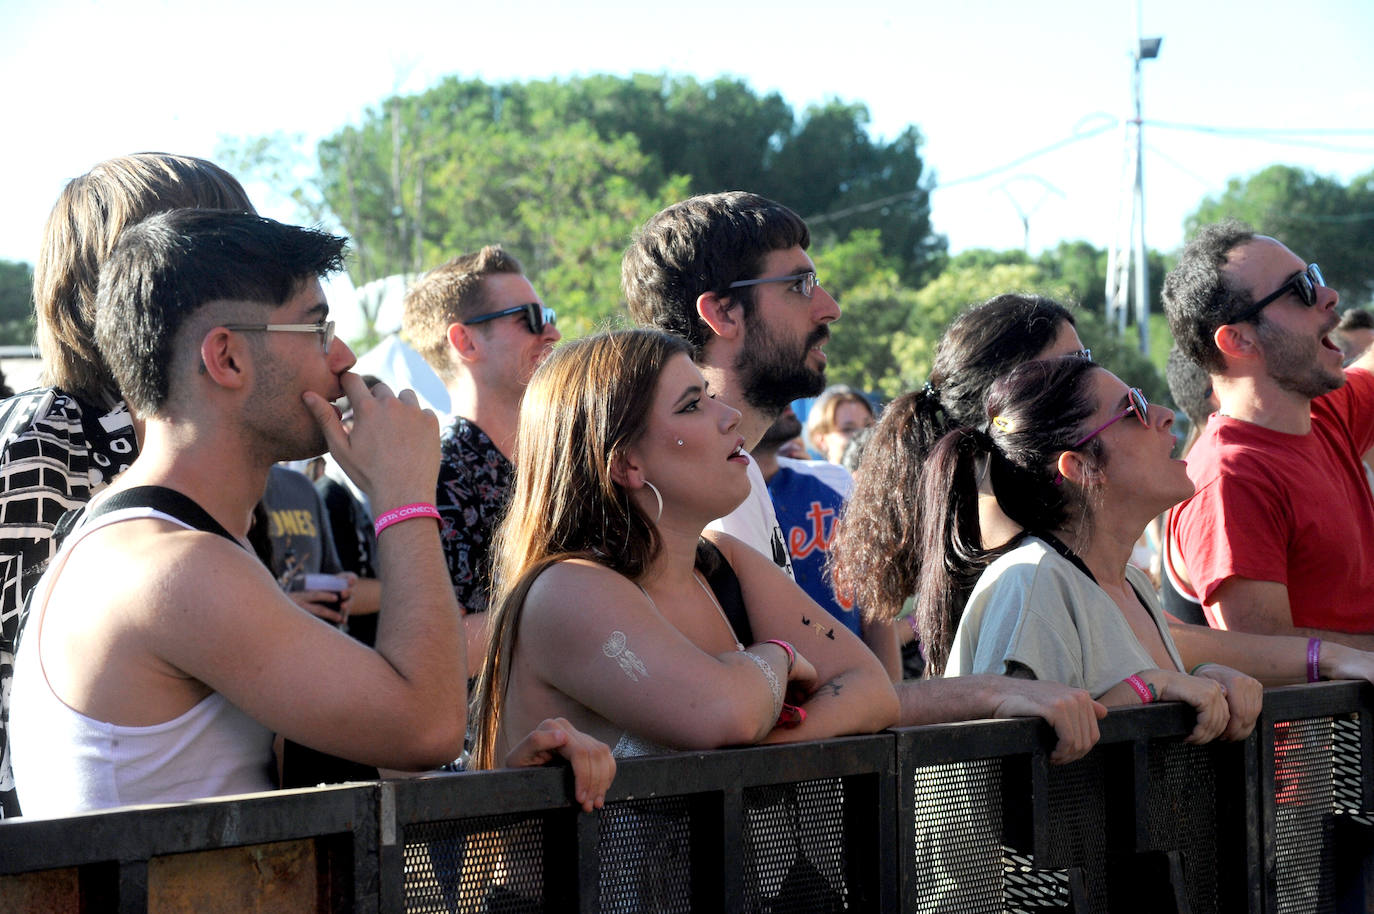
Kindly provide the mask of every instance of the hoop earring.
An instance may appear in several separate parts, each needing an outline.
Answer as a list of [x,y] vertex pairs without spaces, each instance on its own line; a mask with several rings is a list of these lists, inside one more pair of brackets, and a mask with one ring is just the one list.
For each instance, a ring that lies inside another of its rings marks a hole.
[[663,501],[660,493],[656,486],[647,480],[645,480],[645,485],[649,487],[655,496],[657,503],[657,513],[654,520],[656,524],[661,518],[663,509]]

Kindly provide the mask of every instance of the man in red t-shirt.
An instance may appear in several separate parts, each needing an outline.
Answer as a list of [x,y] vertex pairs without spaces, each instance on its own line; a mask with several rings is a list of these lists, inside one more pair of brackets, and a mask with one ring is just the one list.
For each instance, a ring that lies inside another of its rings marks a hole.
[[1177,268],[1165,279],[1164,302],[1175,341],[1188,356],[1208,370],[1220,408],[1189,455],[1187,464],[1197,492],[1171,512],[1169,526],[1187,575],[1213,627],[1259,633],[1315,635],[1365,649],[1374,648],[1374,505],[1360,459],[1374,442],[1374,360],[1366,356],[1343,372],[1341,353],[1328,336],[1337,323],[1337,293],[1326,285],[1318,267],[1306,264],[1282,244],[1233,222],[1205,227],[1187,247]]

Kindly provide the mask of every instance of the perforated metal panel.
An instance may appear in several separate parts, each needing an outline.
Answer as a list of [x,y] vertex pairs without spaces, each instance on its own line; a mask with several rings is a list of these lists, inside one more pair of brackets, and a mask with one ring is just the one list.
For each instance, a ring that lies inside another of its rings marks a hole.
[[1215,858],[1217,818],[1215,754],[1204,747],[1193,746],[1178,740],[1151,743],[1149,750],[1150,789],[1147,798],[1148,824],[1151,846],[1155,849],[1180,851],[1183,861],[1186,889],[1193,914],[1212,914],[1218,907]]
[[844,911],[849,891],[845,881],[844,783],[838,778],[746,789],[743,793],[746,820],[744,834],[744,882],[747,910],[772,914]]
[[1368,823],[1374,820],[1364,814],[1362,806],[1362,762],[1360,746],[1360,719],[1358,713],[1336,718],[1333,723],[1332,739],[1333,769],[1333,803],[1338,812],[1350,815],[1357,822]]
[[1333,796],[1332,759],[1332,718],[1314,719],[1274,723],[1275,840],[1278,909],[1286,914],[1316,914],[1334,911],[1331,847]]
[[688,806],[685,798],[677,797],[610,804],[602,812],[599,843],[600,871],[600,911],[607,912],[670,914],[693,911],[690,874],[690,832]]
[[1062,909],[1067,910],[1071,908],[1068,877],[1066,871],[1037,869],[1032,855],[1017,852],[1009,848],[1004,848],[1003,864],[1005,911],[1009,914],[1037,914],[1046,910]]
[[1109,909],[1106,879],[1105,813],[1102,762],[1096,752],[1081,760],[1049,768],[1049,790],[1050,810],[1049,833],[1050,859],[1039,864],[1052,864],[1055,868],[1076,867],[1083,869],[1085,906],[1078,914],[1107,914]]
[[918,913],[996,914],[1002,911],[1003,880],[1001,794],[1002,760],[997,758],[926,766],[915,771],[912,787],[914,794],[914,894]]
[[444,821],[412,824],[404,828],[405,910],[411,914],[461,912],[465,914],[524,914],[543,910],[543,822],[540,816],[490,816],[457,821]]

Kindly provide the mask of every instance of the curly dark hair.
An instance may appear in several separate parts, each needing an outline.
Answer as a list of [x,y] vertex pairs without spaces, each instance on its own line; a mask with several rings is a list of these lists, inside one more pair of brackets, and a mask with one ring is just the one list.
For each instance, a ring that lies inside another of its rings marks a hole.
[[1203,227],[1184,249],[1178,264],[1165,278],[1162,296],[1171,332],[1178,346],[1187,357],[1211,373],[1222,373],[1226,367],[1224,358],[1214,342],[1215,331],[1253,304],[1253,295],[1247,290],[1234,287],[1222,271],[1232,250],[1255,239],[1255,232],[1241,222],[1229,220]]
[[915,594],[922,575],[918,526],[923,508],[916,488],[929,452],[940,438],[955,429],[985,424],[984,400],[993,382],[1016,366],[1034,359],[1054,341],[1065,323],[1075,323],[1069,310],[1058,302],[1036,295],[1003,294],[966,310],[948,329],[939,344],[929,384],[923,390],[902,395],[886,407],[865,446],[861,473],[835,532],[830,559],[833,580],[851,596],[867,617],[888,620],[898,617],[905,599]]

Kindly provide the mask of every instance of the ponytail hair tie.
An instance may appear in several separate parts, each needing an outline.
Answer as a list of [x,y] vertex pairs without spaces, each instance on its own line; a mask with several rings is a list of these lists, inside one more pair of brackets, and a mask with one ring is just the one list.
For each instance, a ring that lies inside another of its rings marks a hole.
[[932,397],[938,399],[939,395],[939,389],[935,387],[928,381],[924,383],[922,390],[923,397]]
[[1012,433],[1014,429],[1012,421],[1002,415],[992,417],[991,422],[996,428],[1005,433]]

